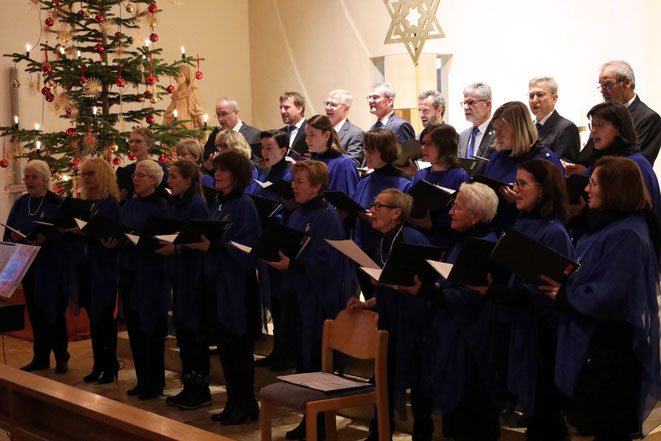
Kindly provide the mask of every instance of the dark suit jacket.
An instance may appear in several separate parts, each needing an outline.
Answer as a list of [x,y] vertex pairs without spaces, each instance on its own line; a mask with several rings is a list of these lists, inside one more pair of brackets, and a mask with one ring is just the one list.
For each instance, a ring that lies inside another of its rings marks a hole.
[[[254,157],[261,157],[261,145],[260,130],[254,127],[248,125],[242,121],[242,125],[239,131],[244,137],[251,148]],[[217,135],[222,128],[216,126],[210,134],[204,146],[204,155],[207,157],[216,151],[215,140]]]
[[539,141],[546,147],[555,153],[560,158],[573,162],[578,154],[580,146],[580,138],[578,129],[574,123],[559,115],[555,109],[545,123],[538,131]]
[[[308,147],[305,138],[305,127],[307,123],[307,119],[304,119],[297,133],[294,141],[292,145],[291,149],[299,155],[303,155],[308,151]],[[288,133],[288,125],[280,129],[286,133]]]
[[[495,148],[490,146],[494,143],[495,133],[492,122],[490,121],[479,145],[474,154],[473,155],[489,159]],[[467,153],[472,133],[473,127],[471,127],[461,132],[458,136],[458,157],[462,158],[466,158]],[[483,174],[487,163],[481,162],[474,171],[474,174]]]
[[352,123],[347,119],[339,130],[338,134],[341,146],[346,150],[348,154],[356,164],[357,167],[361,167],[364,159],[364,148],[363,143],[364,131]]
[[[396,136],[398,143],[403,146],[408,140],[415,137],[415,133],[413,128],[411,124],[407,121],[401,118],[393,113],[386,123],[385,128],[390,129]],[[375,125],[372,125],[371,129],[375,129]]]

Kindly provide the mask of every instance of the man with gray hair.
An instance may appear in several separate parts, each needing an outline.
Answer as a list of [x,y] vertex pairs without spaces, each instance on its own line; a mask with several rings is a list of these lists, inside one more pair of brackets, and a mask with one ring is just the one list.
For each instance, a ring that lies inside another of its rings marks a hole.
[[418,99],[418,111],[423,127],[426,127],[431,124],[439,124],[443,122],[446,104],[445,103],[445,99],[439,91],[435,90],[428,90],[419,94]]
[[411,124],[398,116],[393,111],[394,105],[395,91],[392,85],[388,83],[378,83],[373,86],[368,96],[367,96],[370,112],[377,117],[377,122],[370,129],[374,129],[383,127],[392,131],[396,136],[398,143],[403,146],[408,140],[415,137],[415,133]]
[[[458,143],[458,157],[472,159],[475,157],[489,159],[494,149],[492,146],[495,137],[495,133],[491,119],[492,101],[492,95],[491,88],[486,83],[478,82],[466,86],[463,92],[463,99],[461,103],[467,121],[471,122],[472,126],[459,134]],[[477,174],[481,174],[486,167],[486,162],[480,162],[473,173]]]
[[220,128],[216,127],[211,133],[205,145],[205,158],[216,151],[215,142],[216,136],[220,130],[231,130],[241,133],[251,147],[253,156],[257,157],[261,156],[261,145],[260,130],[246,124],[239,119],[239,108],[236,100],[230,97],[221,97],[216,104],[216,115],[220,124]]
[[353,160],[357,167],[361,167],[364,159],[364,150],[363,141],[364,131],[349,121],[347,116],[352,103],[352,96],[350,92],[346,90],[338,89],[330,92],[326,101],[324,101],[324,106],[326,115],[330,120],[339,137],[341,146],[346,150],[348,154]]
[[569,120],[559,115],[555,108],[558,98],[558,86],[553,77],[535,77],[529,81],[529,107],[535,118],[535,124],[537,128],[539,141],[546,147],[555,153],[560,158],[566,161],[574,161],[579,152],[580,144],[580,138],[578,128]]

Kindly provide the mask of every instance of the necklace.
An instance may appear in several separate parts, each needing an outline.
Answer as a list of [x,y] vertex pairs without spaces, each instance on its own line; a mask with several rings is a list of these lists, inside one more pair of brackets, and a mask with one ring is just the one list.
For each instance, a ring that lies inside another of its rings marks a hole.
[[31,196],[28,196],[28,204],[27,209],[28,207],[28,212],[29,216],[33,217],[38,214],[41,207],[45,198],[45,196],[43,197],[42,198],[38,206],[34,212],[32,212],[30,208],[31,202]]
[[390,245],[386,259],[384,261],[383,254],[383,241],[385,237],[381,238],[379,249],[379,260],[381,261],[382,267],[386,262],[391,253],[394,246],[395,242],[403,227],[403,225],[402,225],[394,236]]

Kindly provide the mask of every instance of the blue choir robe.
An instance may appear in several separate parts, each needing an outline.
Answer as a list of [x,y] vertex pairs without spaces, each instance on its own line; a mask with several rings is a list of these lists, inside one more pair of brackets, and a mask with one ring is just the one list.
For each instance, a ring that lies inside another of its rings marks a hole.
[[353,195],[359,180],[359,175],[354,162],[349,156],[343,153],[337,153],[330,150],[322,154],[312,154],[311,159],[323,162],[328,166],[329,182],[327,189],[332,190],[342,190],[348,195]]
[[[165,275],[173,294],[173,318],[178,327],[184,327],[189,334],[202,338],[204,334],[203,323],[203,307],[202,302],[204,253],[182,246],[176,246],[176,254],[165,257]],[[199,194],[190,189],[180,197],[176,196],[170,199],[168,217],[184,221],[195,219],[209,219],[208,205]]]
[[641,214],[632,214],[617,218],[602,228],[584,235],[576,245],[576,255],[581,264],[580,270],[575,273],[566,287],[567,300],[576,312],[564,314],[560,322],[556,358],[556,383],[565,395],[573,396],[582,370],[593,333],[600,321],[620,321],[633,327],[633,352],[641,367],[641,384],[638,421],[642,423],[658,399],[661,388],[661,364],[659,358],[659,320],[656,294],[659,282],[657,257],[649,237],[647,224]]
[[[432,222],[432,230],[415,227],[425,235],[434,246],[438,246],[445,250],[450,250],[454,247],[455,243],[454,235],[451,231],[451,216],[448,214],[451,208],[449,205],[447,208],[436,213],[430,213]],[[433,171],[428,167],[417,172],[413,178],[413,185],[420,180],[424,180],[433,184],[454,190],[458,190],[461,184],[470,180],[470,176],[464,169],[457,167],[451,168],[445,171]]]
[[[131,278],[129,297],[130,307],[139,317],[139,332],[152,335],[166,332],[168,304],[168,295],[165,280],[163,256],[157,254],[152,250],[137,248],[131,244],[119,251],[120,278],[123,272]],[[133,229],[138,235],[142,232],[149,215],[162,217],[167,216],[166,201],[155,192],[146,197],[136,197],[127,201],[123,207],[120,219],[121,223]]]
[[298,323],[302,330],[299,351],[303,369],[311,368],[312,353],[317,343],[321,342],[324,319],[334,319],[345,306],[351,296],[354,270],[348,258],[326,242],[325,239],[340,240],[345,238],[343,224],[337,213],[320,197],[316,197],[295,210],[288,218],[286,226],[310,234],[310,240],[296,258],[290,262],[289,268],[281,279],[281,291],[296,294],[298,306]]
[[[104,318],[109,310],[114,311],[117,302],[118,254],[117,249],[105,248],[98,239],[75,237],[71,247],[72,255],[72,270],[71,285],[72,299],[80,299],[80,293],[84,291],[88,298],[86,304],[82,305],[78,303],[78,307],[85,306],[90,321],[95,322]],[[101,215],[116,220],[120,219],[121,208],[119,202],[114,197],[110,196],[100,200],[92,200],[95,204],[92,216]],[[88,281],[87,286],[81,286],[84,281]],[[81,274],[81,271],[85,272],[89,274]]]
[[210,219],[229,221],[233,223],[223,235],[212,242],[204,260],[204,275],[211,287],[211,291],[215,297],[215,311],[209,311],[210,319],[238,337],[246,336],[256,338],[261,331],[260,314],[260,301],[269,295],[269,286],[264,263],[232,246],[228,241],[233,241],[251,247],[255,245],[261,233],[261,228],[258,212],[252,200],[241,188],[219,197],[210,210]]
[[[47,315],[48,325],[54,325],[56,318],[56,311],[68,302],[67,284],[68,280],[66,267],[68,263],[65,256],[67,248],[63,235],[55,229],[50,229],[44,232],[46,241],[42,244],[34,260],[23,279],[24,294],[27,302],[31,303],[44,311]],[[62,199],[49,190],[43,198],[31,198],[27,193],[17,199],[10,211],[6,224],[28,236],[37,226],[36,221],[56,218]],[[11,241],[11,231],[5,228],[4,241]]]
[[[517,288],[518,294],[523,297],[516,306],[502,307],[510,327],[508,374],[508,390],[515,395],[526,414],[533,413],[536,393],[537,375],[540,368],[546,368],[540,363],[551,362],[544,356],[555,353],[555,347],[541,347],[542,342],[540,340],[542,333],[552,335],[553,345],[557,338],[557,313],[553,307],[553,301],[535,286],[516,275],[512,275],[508,283],[508,288]],[[558,219],[545,220],[541,218],[521,215],[512,227],[572,260],[574,256],[574,248],[564,226]]]
[[[269,182],[274,183],[281,180],[290,181],[292,180],[291,171],[291,163],[283,158],[283,159],[271,167],[263,169],[257,173],[257,177],[253,178],[260,182]],[[248,186],[245,191],[246,193],[258,195],[273,200],[279,200],[278,196],[273,193],[263,189],[260,185],[253,181]]]
[[[157,192],[163,197],[167,197],[167,193],[166,189],[168,185],[167,183],[169,175],[169,171],[166,165],[158,161],[156,161],[163,170],[163,176],[161,182],[157,188]],[[135,162],[130,164],[122,167],[129,172],[132,177],[135,172],[137,166],[137,162]],[[122,200],[122,204],[125,204],[128,198],[132,198],[134,194],[134,190],[133,185],[131,180],[131,187],[127,196],[127,199]]]
[[[428,293],[422,291],[417,295],[428,298],[439,305],[434,308],[436,317],[428,332],[429,348],[422,366],[427,369],[422,386],[424,390],[431,390],[434,410],[445,412],[453,410],[459,403],[463,396],[469,356],[475,360],[481,378],[490,396],[486,398],[498,404],[504,380],[504,374],[501,370],[498,351],[502,337],[498,331],[499,309],[495,303],[488,301],[480,294],[471,290],[464,285],[439,278],[440,288],[430,289]],[[477,228],[467,235],[495,242],[499,238],[485,224],[478,224]],[[463,243],[461,239],[447,256],[446,262],[454,264],[463,247]]]
[[[361,179],[353,195],[349,195],[355,200],[364,208],[369,209],[371,205],[382,191],[389,188],[393,188],[401,191],[407,193],[411,185],[411,176],[397,169],[391,164],[387,164]],[[378,231],[373,229],[371,224],[361,218],[357,218],[354,227],[353,240],[369,255],[374,258],[374,252],[378,246],[378,242],[381,235]]]

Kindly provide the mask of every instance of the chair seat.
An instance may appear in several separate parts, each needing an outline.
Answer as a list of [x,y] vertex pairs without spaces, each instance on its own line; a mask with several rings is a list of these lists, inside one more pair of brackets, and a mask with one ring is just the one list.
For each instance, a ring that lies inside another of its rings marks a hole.
[[276,401],[288,407],[295,409],[303,410],[308,402],[336,398],[345,397],[373,392],[375,387],[369,384],[364,387],[329,392],[325,392],[285,382],[278,382],[266,386],[261,389],[259,393],[260,397],[268,399],[272,401]]

